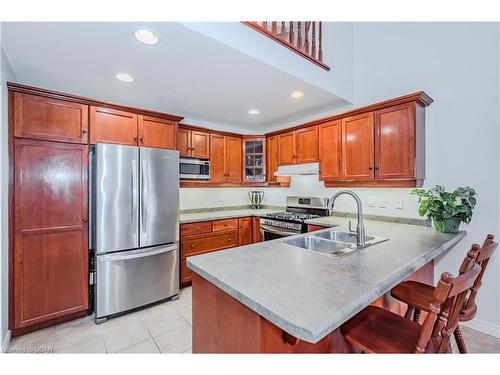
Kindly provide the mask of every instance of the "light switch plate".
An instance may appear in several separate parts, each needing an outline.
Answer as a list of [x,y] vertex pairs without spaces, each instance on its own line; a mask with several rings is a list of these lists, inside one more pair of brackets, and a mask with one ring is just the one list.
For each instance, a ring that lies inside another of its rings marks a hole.
[[386,208],[387,206],[387,199],[384,197],[383,197],[379,199],[379,208]]
[[402,209],[403,207],[403,199],[401,198],[396,198],[395,201],[394,205],[396,209]]

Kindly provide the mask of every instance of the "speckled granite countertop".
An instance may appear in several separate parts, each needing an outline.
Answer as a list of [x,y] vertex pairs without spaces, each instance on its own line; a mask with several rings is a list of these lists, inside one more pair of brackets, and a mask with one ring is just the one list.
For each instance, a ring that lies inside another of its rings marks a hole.
[[[466,233],[450,234],[437,233],[434,229],[422,226],[369,221],[365,221],[366,232],[376,236],[389,238],[389,240],[351,253],[341,258],[336,258],[283,244],[281,239],[244,246],[236,248],[187,258],[187,266],[195,272],[283,330],[307,342],[316,343],[347,320],[428,262],[452,247],[464,237]],[[334,221],[340,225],[336,230],[347,230],[348,219],[337,217]]]
[[243,217],[254,216],[261,216],[269,213],[282,211],[284,210],[272,209],[228,209],[230,210],[209,211],[205,212],[189,213],[180,213],[180,224],[194,222],[215,220],[222,219]]

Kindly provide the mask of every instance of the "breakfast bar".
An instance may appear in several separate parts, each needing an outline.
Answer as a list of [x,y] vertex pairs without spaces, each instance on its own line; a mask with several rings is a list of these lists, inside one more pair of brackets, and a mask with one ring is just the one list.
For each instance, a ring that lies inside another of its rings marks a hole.
[[[440,233],[426,226],[366,221],[366,235],[384,237],[387,241],[354,251],[340,257],[336,257],[286,244],[283,239],[279,239],[187,258],[187,267],[193,271],[193,353],[324,353],[349,352],[350,348],[343,341],[339,328],[345,322],[368,305],[375,304],[402,314],[400,306],[386,293],[403,280],[412,279],[434,284],[433,266],[435,257],[451,250],[466,234],[462,231],[455,234]],[[331,216],[328,221],[338,230],[348,231],[348,219]],[[287,238],[310,236],[333,229],[327,228],[320,231]]]

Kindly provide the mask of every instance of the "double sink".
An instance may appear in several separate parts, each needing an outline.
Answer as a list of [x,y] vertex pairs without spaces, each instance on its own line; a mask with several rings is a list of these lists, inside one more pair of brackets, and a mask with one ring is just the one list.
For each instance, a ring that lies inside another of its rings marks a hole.
[[[352,233],[333,230],[328,231],[323,231],[315,234],[288,239],[283,241],[284,244],[308,250],[335,257],[340,257],[359,249],[357,245],[357,237],[356,233]],[[371,236],[365,236],[365,247],[369,246],[388,240],[387,238]]]

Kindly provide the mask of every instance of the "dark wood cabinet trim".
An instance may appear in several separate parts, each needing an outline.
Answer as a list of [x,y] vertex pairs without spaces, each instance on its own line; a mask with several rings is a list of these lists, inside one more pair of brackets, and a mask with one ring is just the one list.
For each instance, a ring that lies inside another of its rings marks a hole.
[[8,89],[12,91],[58,99],[83,104],[91,106],[106,107],[119,110],[129,111],[138,114],[160,118],[177,122],[181,121],[185,117],[176,115],[154,111],[136,107],[123,105],[86,97],[66,93],[58,91],[52,90],[10,82],[7,82]]

